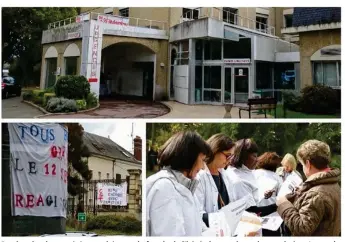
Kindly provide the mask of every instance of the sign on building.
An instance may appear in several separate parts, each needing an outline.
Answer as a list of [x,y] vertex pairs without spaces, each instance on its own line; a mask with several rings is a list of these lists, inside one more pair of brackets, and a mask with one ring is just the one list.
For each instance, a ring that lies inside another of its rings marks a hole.
[[97,183],[97,205],[106,205],[123,206],[127,206],[127,185],[128,187],[127,181],[123,183],[118,185],[109,183]]
[[68,162],[67,158],[68,150],[68,130],[64,127],[58,124],[32,123],[8,123],[10,139],[11,167],[12,205],[12,212],[13,216],[32,216],[55,217],[66,217],[67,203]]
[[250,64],[251,62],[251,60],[249,59],[224,59],[224,64]]
[[129,26],[129,18],[124,18],[112,16],[106,15],[98,15],[98,21],[109,24],[120,25],[125,26]]
[[70,32],[72,33],[68,33],[68,39],[72,39],[81,38],[81,34],[78,32]]

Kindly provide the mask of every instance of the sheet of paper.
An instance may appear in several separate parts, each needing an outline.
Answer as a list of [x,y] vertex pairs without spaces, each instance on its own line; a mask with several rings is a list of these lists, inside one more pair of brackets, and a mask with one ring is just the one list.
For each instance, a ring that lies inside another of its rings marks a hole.
[[234,202],[229,203],[226,207],[225,205],[220,211],[225,214],[224,215],[227,221],[227,223],[231,232],[231,235],[232,237],[235,232],[236,228],[241,219],[241,218],[247,207],[247,201],[249,200],[249,196],[246,196]]
[[226,236],[229,237],[231,236],[231,232],[227,223],[227,221],[223,212],[217,212],[215,213],[209,213],[208,217],[210,230],[204,235],[204,233],[203,232],[203,236],[210,236],[208,235],[207,234],[214,234],[211,236],[218,237],[222,237]]
[[262,230],[261,221],[262,219],[256,215],[251,213],[245,212],[244,212],[241,218],[241,220],[238,224],[236,229],[234,233],[234,235],[241,237],[247,236],[254,237],[258,237],[262,236]]
[[283,222],[283,220],[277,212],[276,212],[264,217],[262,217],[262,228],[265,229],[273,231],[277,231]]
[[247,205],[248,196],[246,196],[234,202],[232,202],[222,208],[222,209],[215,213],[209,213],[209,224],[211,230],[212,228],[215,232],[215,236],[217,237],[230,236],[228,237],[233,236],[233,235],[245,209],[246,209]]
[[278,185],[278,181],[275,180],[267,177],[262,176],[258,178],[257,179],[257,184],[258,189],[259,201],[260,203],[264,198],[265,200],[265,196],[264,195],[266,191],[269,191],[275,189]]
[[292,172],[283,183],[279,191],[277,196],[278,198],[284,196],[293,192],[295,188],[302,184],[303,180],[302,179],[296,172]]

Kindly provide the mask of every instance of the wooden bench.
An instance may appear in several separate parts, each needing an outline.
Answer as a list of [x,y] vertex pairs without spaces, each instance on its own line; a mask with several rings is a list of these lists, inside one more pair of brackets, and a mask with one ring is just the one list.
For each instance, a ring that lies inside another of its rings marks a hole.
[[241,111],[248,111],[249,113],[249,118],[251,118],[251,111],[256,110],[263,110],[265,115],[265,119],[266,117],[267,119],[266,110],[274,110],[274,116],[276,119],[276,115],[277,99],[275,98],[252,98],[247,100],[247,106],[239,106],[239,116],[241,119]]

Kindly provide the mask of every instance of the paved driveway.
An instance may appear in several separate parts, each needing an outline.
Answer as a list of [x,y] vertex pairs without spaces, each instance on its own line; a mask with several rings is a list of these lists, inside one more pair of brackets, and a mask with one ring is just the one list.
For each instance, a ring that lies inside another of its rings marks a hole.
[[39,110],[25,103],[21,103],[22,97],[10,97],[7,99],[2,99],[2,118],[33,118],[36,116],[44,114]]

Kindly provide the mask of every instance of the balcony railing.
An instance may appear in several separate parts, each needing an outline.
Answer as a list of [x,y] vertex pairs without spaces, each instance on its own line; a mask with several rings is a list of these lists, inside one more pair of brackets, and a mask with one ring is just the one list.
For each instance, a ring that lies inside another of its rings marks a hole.
[[189,11],[185,13],[181,16],[181,22],[204,18],[210,18],[226,22],[226,23],[234,25],[264,33],[271,35],[275,35],[275,27],[269,25],[246,17],[243,17],[239,15],[224,9],[212,7],[208,8],[203,7],[197,8]]
[[72,24],[72,23],[89,21],[91,19],[99,21],[99,16],[102,16],[109,19],[112,19],[118,23],[125,23],[124,25],[135,27],[139,27],[152,29],[167,30],[168,24],[167,22],[154,20],[146,19],[131,17],[126,17],[109,14],[107,14],[90,12],[88,13],[87,13],[76,16],[62,20],[51,23],[48,25],[48,29],[52,29],[61,27]]

